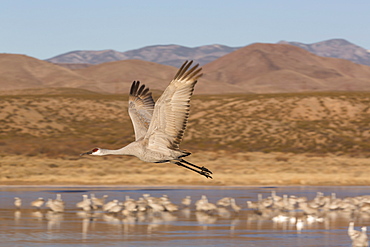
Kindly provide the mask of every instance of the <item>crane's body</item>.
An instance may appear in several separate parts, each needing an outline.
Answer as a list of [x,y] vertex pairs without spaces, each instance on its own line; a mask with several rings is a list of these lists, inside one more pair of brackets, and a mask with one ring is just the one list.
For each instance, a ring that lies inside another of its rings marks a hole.
[[192,62],[186,61],[178,71],[174,78],[155,104],[151,94],[145,85],[140,85],[139,81],[134,81],[130,89],[129,104],[129,114],[132,121],[135,133],[135,141],[120,149],[114,150],[95,148],[91,151],[81,154],[82,155],[86,154],[102,156],[103,155],[133,155],[146,162],[157,163],[162,163],[169,162],[184,167],[200,174],[208,178],[213,178],[209,175],[213,173],[206,168],[197,166],[181,159],[191,153],[178,149],[183,137],[189,115],[190,101],[197,79],[202,76],[201,69],[196,65],[190,68]]
[[143,161],[153,163],[158,163],[167,162],[170,160],[175,160],[181,156],[187,156],[187,153],[179,151],[173,150],[168,149],[168,150],[159,151],[153,150],[147,147],[147,140],[142,138],[136,141],[135,141],[120,149],[115,150],[103,149],[99,148],[96,152],[90,154],[93,155],[130,155],[135,156],[139,158]]

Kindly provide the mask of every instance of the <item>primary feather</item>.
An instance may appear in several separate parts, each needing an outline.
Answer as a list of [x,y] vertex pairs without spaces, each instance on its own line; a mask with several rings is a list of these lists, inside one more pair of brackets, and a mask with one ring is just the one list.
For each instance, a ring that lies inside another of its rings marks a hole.
[[134,81],[130,90],[128,111],[135,131],[135,141],[122,148],[115,150],[96,148],[91,151],[81,154],[100,155],[133,155],[144,161],[157,163],[170,162],[198,173],[208,178],[213,178],[209,175],[213,173],[206,168],[195,165],[181,158],[191,154],[178,148],[183,138],[189,115],[190,101],[197,79],[202,76],[201,69],[198,64],[192,67],[192,61],[186,61],[180,68],[175,76],[156,103],[155,104],[149,89],[142,85],[140,87],[140,81]]
[[151,92],[149,92],[149,88],[145,88],[145,85],[140,86],[140,81],[134,81],[131,87],[130,91],[128,109],[129,114],[132,121],[135,133],[135,140],[142,138],[147,132],[150,122],[152,118],[154,107],[154,101]]
[[154,109],[152,120],[150,123],[148,130],[144,138],[148,139],[148,148],[166,147],[175,150],[179,150],[179,145],[182,140],[188,119],[189,115],[190,101],[197,79],[203,74],[200,74],[201,69],[197,65],[188,70],[193,61],[184,63],[166,89],[156,103]]

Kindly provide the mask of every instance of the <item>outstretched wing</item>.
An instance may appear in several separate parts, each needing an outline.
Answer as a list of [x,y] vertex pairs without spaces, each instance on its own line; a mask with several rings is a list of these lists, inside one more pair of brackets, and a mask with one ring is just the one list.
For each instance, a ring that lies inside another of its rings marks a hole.
[[164,148],[168,148],[176,150],[178,149],[183,137],[189,115],[190,101],[197,80],[201,75],[201,68],[198,68],[199,64],[198,64],[191,68],[192,61],[186,61],[180,68],[175,76],[156,103],[151,123],[145,137],[148,141],[148,148],[159,149]]
[[135,139],[137,140],[145,136],[152,118],[153,113],[154,109],[154,101],[151,92],[149,92],[149,88],[146,88],[145,85],[140,85],[140,81],[133,81],[130,91],[129,100],[128,111],[134,128],[135,134]]

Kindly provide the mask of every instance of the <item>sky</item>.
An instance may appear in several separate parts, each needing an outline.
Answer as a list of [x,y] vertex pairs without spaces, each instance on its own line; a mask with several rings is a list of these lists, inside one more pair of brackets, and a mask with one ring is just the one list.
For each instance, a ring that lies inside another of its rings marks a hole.
[[75,50],[100,50],[111,49],[122,52],[147,46],[174,44],[190,47],[218,44],[234,47],[245,46],[256,42],[269,43],[275,43],[282,40],[306,43],[313,43],[335,38],[342,38],[366,49],[370,49],[370,1],[366,0],[258,0],[150,0],[144,1],[138,0],[0,0],[0,53],[23,54],[40,59],[46,59]]

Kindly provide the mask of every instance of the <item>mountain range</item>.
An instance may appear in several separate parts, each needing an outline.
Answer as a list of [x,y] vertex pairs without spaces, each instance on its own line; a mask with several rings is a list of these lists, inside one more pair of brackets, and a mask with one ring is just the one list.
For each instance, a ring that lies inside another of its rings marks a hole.
[[323,41],[311,44],[306,44],[297,42],[293,42],[281,41],[277,43],[282,44],[288,44],[296,46],[302,48],[319,56],[345,59],[351,61],[355,63],[362,64],[370,66],[370,51],[363,48],[347,41],[343,39],[333,39],[329,40]]
[[114,50],[92,51],[74,51],[59,55],[55,57],[45,60],[57,64],[98,64],[115,61],[137,59],[171,66],[178,67],[186,60],[196,60],[201,65],[206,64],[220,57],[240,48],[241,47],[230,47],[222,45],[209,45],[192,48],[178,45],[159,45],[155,46],[150,46],[134,50],[123,52],[119,52]]
[[[195,90],[195,94],[255,93],[279,93],[317,91],[370,91],[370,66],[357,64],[344,59],[321,57],[299,47],[287,44],[270,44],[257,43],[238,49],[204,65],[203,70],[204,75]],[[139,80],[156,90],[164,90],[168,83],[177,71],[176,67],[135,59],[110,62],[99,64],[72,70],[52,63],[23,55],[11,54],[0,54],[0,85],[3,90],[15,90],[35,88],[75,88],[104,93],[127,93],[133,80]]]
[[[214,44],[216,45],[209,45],[192,48],[178,45],[162,45],[150,46],[124,52],[112,50],[92,51],[74,51],[59,55],[46,60],[50,62],[60,64],[69,68],[77,68],[86,67],[92,64],[99,64],[109,62],[122,60],[137,59],[177,67],[181,65],[184,60],[195,60],[202,65],[209,63],[242,47],[232,47]],[[370,53],[365,49],[343,39],[332,39],[311,44],[307,44],[296,42],[281,41],[277,44],[288,44],[300,47],[310,52],[320,56],[346,59],[359,64],[370,65]]]

